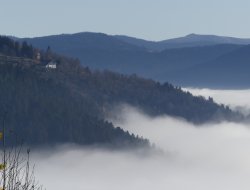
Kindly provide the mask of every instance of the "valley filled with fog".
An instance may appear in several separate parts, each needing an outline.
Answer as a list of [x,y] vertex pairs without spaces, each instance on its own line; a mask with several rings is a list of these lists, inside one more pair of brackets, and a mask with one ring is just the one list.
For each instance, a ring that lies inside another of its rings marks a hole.
[[183,89],[183,90],[191,92],[194,95],[199,96],[203,96],[207,98],[210,96],[211,97],[212,97],[215,102],[221,104],[221,103],[229,106],[231,109],[239,111],[244,114],[248,115],[250,112],[250,101],[249,99],[250,95],[250,91],[249,89],[243,90],[218,90],[204,89],[186,88],[187,89]]
[[[164,190],[168,189],[175,190],[212,190],[233,190],[238,189],[243,190],[247,189],[250,184],[248,177],[250,174],[250,124],[232,123],[227,122],[215,123],[211,122],[200,126],[196,126],[179,118],[172,118],[165,115],[153,118],[147,115],[141,110],[126,105],[116,108],[112,116],[107,119],[116,125],[135,134],[149,139],[155,146],[158,151],[146,152],[142,150],[111,151],[106,149],[82,147],[71,145],[67,145],[54,148],[51,150],[33,151],[31,156],[32,160],[36,165],[36,175],[40,183],[44,185],[47,190],[59,189],[62,190],[70,189],[81,190],[119,190],[153,190],[151,189]],[[250,107],[250,90],[228,90],[188,89],[195,95],[200,95],[213,98],[215,102],[222,103],[230,106],[230,108],[241,111],[246,115]]]

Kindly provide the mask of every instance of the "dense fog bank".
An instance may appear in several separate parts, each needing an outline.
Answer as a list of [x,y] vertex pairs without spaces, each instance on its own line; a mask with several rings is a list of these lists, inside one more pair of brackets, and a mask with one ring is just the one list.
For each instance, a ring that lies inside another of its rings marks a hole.
[[184,88],[183,90],[191,92],[194,95],[199,96],[203,96],[207,98],[209,97],[209,96],[213,98],[215,102],[222,104],[228,105],[231,109],[239,111],[244,114],[246,115],[250,114],[250,98],[249,100],[250,94],[250,89],[240,90],[218,90],[206,89],[188,88]]
[[[110,150],[85,148],[72,145],[67,145],[55,148],[51,150],[35,151],[32,155],[32,159],[36,164],[36,169],[37,177],[44,186],[49,190],[57,189],[64,190],[68,189],[113,190],[137,190],[139,189],[150,190],[154,189],[163,190],[169,189],[174,190],[233,190],[237,189],[244,190],[248,190],[250,183],[248,177],[250,174],[250,130],[248,124],[242,124],[226,122],[205,124],[198,127],[181,119],[162,116],[152,118],[145,114],[140,110],[128,106],[124,106],[114,110],[113,116],[108,119],[116,125],[148,139],[158,147],[162,149],[164,153],[160,154],[155,153],[149,154],[138,154],[131,151],[112,151]],[[240,98],[243,94],[237,96],[237,92],[230,93],[223,91],[215,91],[215,94],[206,93],[201,91],[205,95],[212,96],[215,101],[222,101],[231,105],[249,105]],[[244,97],[247,97],[248,90],[246,93]]]

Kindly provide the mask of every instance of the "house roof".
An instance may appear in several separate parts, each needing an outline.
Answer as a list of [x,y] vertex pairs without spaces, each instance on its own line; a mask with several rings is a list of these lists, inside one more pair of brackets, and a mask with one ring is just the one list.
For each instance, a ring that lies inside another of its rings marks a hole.
[[48,62],[48,65],[57,65],[57,62],[55,61],[52,61]]

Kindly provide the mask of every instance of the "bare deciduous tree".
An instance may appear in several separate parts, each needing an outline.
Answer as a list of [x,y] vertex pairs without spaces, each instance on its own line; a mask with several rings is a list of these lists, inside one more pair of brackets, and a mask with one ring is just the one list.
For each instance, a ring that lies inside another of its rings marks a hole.
[[30,167],[30,149],[29,149],[25,152],[23,147],[20,145],[16,144],[11,147],[6,148],[6,144],[5,143],[6,137],[5,132],[6,134],[5,123],[5,113],[3,116],[2,130],[0,133],[0,141],[2,141],[1,157],[2,163],[0,163],[0,190],[42,190],[43,188],[38,183],[35,177],[34,172],[34,166]]

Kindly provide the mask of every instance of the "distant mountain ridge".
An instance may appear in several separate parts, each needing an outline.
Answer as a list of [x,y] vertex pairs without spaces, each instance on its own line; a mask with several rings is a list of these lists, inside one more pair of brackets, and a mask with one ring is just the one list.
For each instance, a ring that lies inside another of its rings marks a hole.
[[[79,32],[81,33],[69,34],[64,34],[47,36],[30,38],[22,38],[22,40],[26,40],[28,42],[35,42],[40,47],[46,48],[45,42],[48,40],[52,40],[51,44],[52,43],[58,43],[62,41],[66,42],[75,43],[79,43],[79,41],[86,42],[86,44],[81,44],[84,46],[100,47],[99,45],[109,44],[108,48],[117,48],[125,50],[132,49],[137,49],[141,50],[146,49],[150,51],[161,51],[166,49],[177,48],[189,47],[202,46],[209,46],[221,44],[229,44],[246,45],[250,44],[250,39],[245,38],[228,37],[224,36],[208,35],[190,34],[182,37],[158,41],[153,41],[132,37],[124,35],[108,35],[103,33],[85,32]],[[92,46],[95,40],[98,45],[96,46]],[[15,39],[21,39],[16,37],[11,37]],[[102,46],[102,48],[107,48],[106,46]]]
[[222,83],[224,88],[242,89],[250,87],[250,44],[237,49],[229,53],[227,53],[217,57],[218,58],[203,63],[198,65],[195,65],[185,69],[182,68],[171,73],[169,73],[169,78],[171,82],[182,85],[187,86],[191,86],[202,87],[204,86],[216,88],[222,88]]
[[[176,85],[199,87],[222,88],[250,88],[250,78],[247,76],[243,78],[240,70],[236,68],[240,65],[241,70],[245,72],[249,71],[249,66],[248,57],[250,53],[247,47],[250,42],[250,39],[244,39],[228,37],[224,37],[211,35],[203,35],[191,34],[184,37],[155,42],[130,37],[114,35],[115,36],[98,33],[82,32],[84,33],[58,35],[45,37],[18,39],[22,41],[25,40],[34,46],[45,50],[49,45],[54,52],[77,58],[79,59],[82,65],[87,66],[93,69],[109,70],[126,74],[131,74],[135,73],[141,76],[163,82],[168,81]],[[234,71],[229,69],[234,67]],[[221,57],[229,57],[223,59]],[[232,78],[232,71],[234,77]]]
[[83,33],[69,34],[65,34],[48,36],[32,38],[26,38],[20,39],[26,41],[30,43],[34,43],[39,47],[43,49],[47,48],[50,43],[51,43],[55,49],[61,48],[63,49],[62,45],[64,47],[66,42],[69,45],[73,45],[76,47],[87,48],[91,48],[96,49],[94,48],[109,50],[114,50],[112,49],[121,50],[144,50],[146,49],[137,46],[130,43],[124,42],[115,38],[112,36],[102,33],[81,32]]
[[138,46],[147,48],[148,50],[155,51],[161,51],[165,49],[178,48],[188,47],[203,46],[209,46],[221,44],[232,44],[245,45],[250,44],[250,39],[244,39],[240,38],[228,37],[212,35],[207,35],[189,34],[189,35],[182,37],[165,40],[159,41],[149,41],[141,39],[133,38],[133,37],[118,35],[114,37],[116,37],[121,40]]

